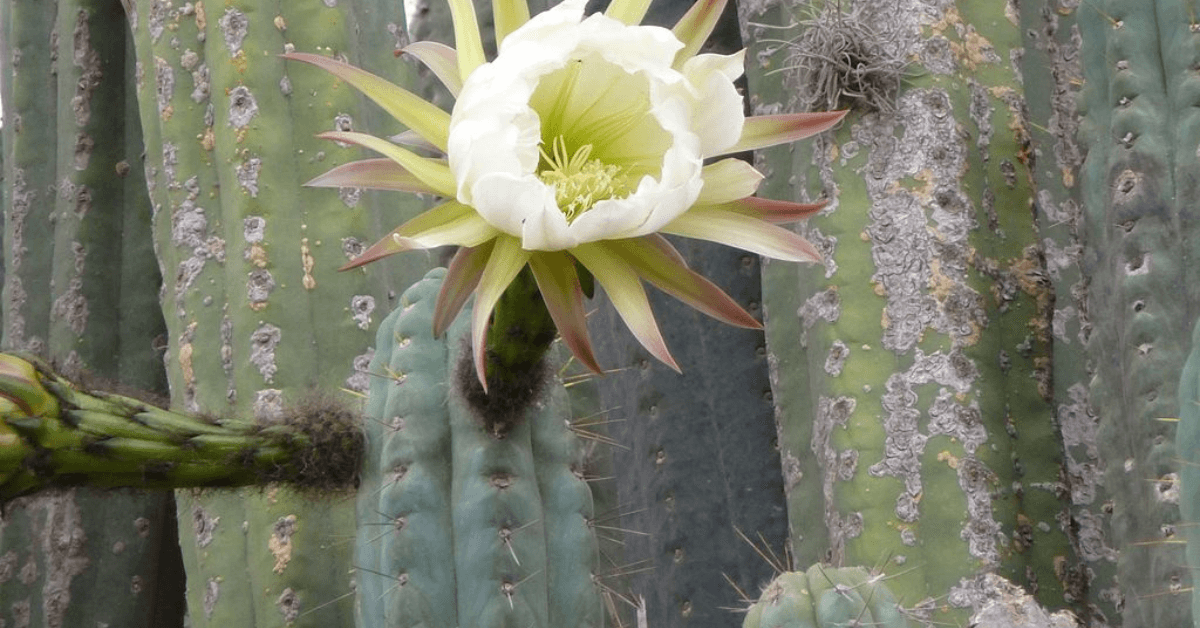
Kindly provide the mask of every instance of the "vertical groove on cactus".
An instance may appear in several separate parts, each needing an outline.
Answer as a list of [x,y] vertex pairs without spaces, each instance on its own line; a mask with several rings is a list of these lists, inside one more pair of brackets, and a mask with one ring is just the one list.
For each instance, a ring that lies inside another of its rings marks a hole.
[[[829,83],[796,83],[822,74],[793,72],[803,57],[851,59],[843,85],[901,57],[913,62],[897,100],[860,108],[835,135],[813,143],[812,151],[773,149],[759,154],[767,179],[760,195],[799,200],[829,196],[830,206],[806,224],[805,233],[827,255],[825,265],[811,268],[766,264],[763,285],[768,343],[795,557],[800,563],[864,564],[889,574],[889,589],[924,622],[963,622],[988,599],[990,583],[982,576],[994,570],[1031,591],[1048,607],[1078,603],[1063,594],[1075,588],[1056,567],[1076,562],[1061,520],[1066,508],[1059,495],[1062,453],[1051,410],[1050,319],[1053,304],[1034,220],[1020,79],[1010,60],[1019,52],[1021,33],[997,3],[941,8],[890,2],[818,3],[800,7],[785,3],[743,8],[748,41],[786,39],[795,45],[760,44],[749,56],[763,61],[747,66],[757,114],[793,108],[796,90],[823,90]],[[798,23],[799,33],[769,35],[756,25]]]
[[1112,503],[1111,544],[1119,548],[1117,604],[1123,604],[1123,626],[1190,625],[1190,606],[1181,602],[1193,577],[1176,536],[1181,522],[1177,500],[1178,464],[1172,434],[1174,423],[1162,418],[1179,416],[1176,383],[1188,345],[1189,325],[1197,315],[1194,217],[1197,128],[1195,124],[1197,19],[1190,2],[1164,0],[1153,2],[1097,2],[1079,13],[1085,85],[1083,130],[1088,150],[1082,176],[1088,247],[1085,267],[1091,279],[1089,306],[1095,325],[1087,347],[1096,370],[1091,387],[1092,401],[1100,417],[1100,454],[1108,462],[1103,481]]
[[581,473],[585,448],[569,428],[570,404],[564,387],[557,381],[499,437],[484,426],[458,388],[454,372],[473,368],[468,345],[463,341],[469,314],[461,315],[444,339],[431,338],[434,300],[446,271],[437,268],[401,296],[399,308],[383,321],[371,370],[373,378],[368,404],[368,453],[359,493],[357,550],[361,626],[489,627],[493,626],[602,627],[605,616],[595,575],[599,558],[594,530],[591,492]]

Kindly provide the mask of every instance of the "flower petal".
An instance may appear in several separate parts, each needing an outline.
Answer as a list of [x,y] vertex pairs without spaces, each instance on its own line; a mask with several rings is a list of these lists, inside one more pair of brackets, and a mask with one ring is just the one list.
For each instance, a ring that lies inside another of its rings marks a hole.
[[741,137],[737,143],[722,154],[728,154],[767,147],[803,139],[820,133],[836,125],[849,111],[841,111],[786,114],[746,118]]
[[459,73],[464,80],[478,67],[486,62],[476,15],[472,0],[449,0],[452,21],[454,26],[454,37]]
[[656,358],[676,371],[680,372],[678,365],[671,356],[654,318],[644,289],[638,276],[628,263],[613,255],[601,245],[593,243],[581,245],[571,250],[571,254],[582,263],[601,285],[621,317],[642,346]]
[[612,0],[605,12],[606,16],[624,23],[628,25],[635,25],[640,24],[646,13],[651,3],[651,0]]
[[412,218],[366,250],[358,257],[339,270],[345,270],[361,266],[393,254],[415,249],[426,249],[449,245],[472,247],[477,246],[495,237],[499,232],[485,221],[470,207],[454,201],[448,201]]
[[432,194],[436,192],[393,160],[385,158],[378,158],[351,162],[337,167],[308,181],[304,186],[332,188],[350,187]]
[[729,158],[704,166],[702,172],[703,186],[695,202],[700,205],[716,205],[734,201],[753,195],[764,177],[750,164],[743,160],[735,158]]
[[717,286],[682,263],[682,258],[678,251],[662,236],[656,234],[642,238],[605,242],[600,244],[631,265],[637,274],[657,287],[694,308],[718,320],[734,326],[759,330],[763,326]]
[[700,139],[702,154],[706,156],[723,154],[742,137],[745,122],[743,98],[734,85],[734,81],[744,74],[745,60],[745,49],[731,55],[703,54],[692,57],[685,62],[681,71],[694,91],[695,101],[691,126]]
[[588,332],[582,291],[573,259],[564,252],[538,252],[530,257],[529,264],[548,310],[566,345],[583,364],[596,373],[603,372],[594,355]]
[[439,195],[450,197],[455,197],[456,186],[449,167],[444,163],[436,160],[425,158],[383,139],[357,132],[326,132],[318,135],[317,137],[358,145],[378,152],[398,163]]
[[463,247],[458,250],[450,263],[436,302],[433,323],[433,336],[438,339],[451,324],[478,285],[487,261],[490,257],[495,243],[494,239],[475,247]]
[[694,207],[661,230],[666,233],[716,242],[776,259],[799,262],[821,262],[822,256],[812,244],[794,232],[744,214],[711,207]]
[[693,4],[687,12],[677,23],[673,29],[673,33],[684,44],[684,48],[677,52],[673,66],[677,69],[681,68],[686,61],[696,55],[710,35],[727,4],[727,0],[699,0]]
[[492,5],[494,20],[494,30],[498,47],[509,34],[530,20],[530,10],[526,0],[492,0]]
[[431,70],[453,96],[457,96],[462,87],[463,81],[457,65],[457,52],[451,47],[434,41],[419,41],[410,44],[402,49],[402,52],[414,56]]
[[284,58],[305,62],[324,69],[353,86],[378,104],[397,120],[417,133],[442,150],[446,150],[450,116],[442,110],[405,89],[359,68],[323,56],[306,53],[286,53]]
[[[772,223],[782,223],[793,222],[809,218],[826,206],[827,200],[816,203],[799,203],[749,196],[730,202],[712,206],[711,209],[720,209],[734,212]],[[693,211],[701,208],[696,206]]]
[[478,377],[486,393],[487,387],[485,375],[486,359],[486,336],[491,314],[499,298],[528,261],[531,253],[521,248],[519,240],[513,237],[499,236],[496,241],[476,290],[476,299],[472,316],[472,339],[475,365]]

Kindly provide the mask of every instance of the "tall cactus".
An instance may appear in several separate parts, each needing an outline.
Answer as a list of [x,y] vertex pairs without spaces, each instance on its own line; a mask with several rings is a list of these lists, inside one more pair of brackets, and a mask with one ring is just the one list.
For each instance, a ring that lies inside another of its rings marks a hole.
[[594,531],[591,492],[582,474],[584,448],[571,430],[570,405],[562,384],[555,385],[502,437],[495,437],[465,399],[461,387],[474,376],[463,341],[467,315],[442,340],[431,337],[435,297],[446,271],[437,269],[402,294],[398,309],[381,323],[376,346],[366,424],[369,446],[358,503],[359,626],[481,627],[507,625],[567,627],[603,626],[605,612],[597,582],[598,550]]
[[[1067,506],[1061,499],[1062,451],[1053,419],[1050,356],[1052,301],[1033,212],[1028,142],[1019,77],[1010,60],[1021,46],[1021,32],[1000,3],[962,3],[934,8],[922,3],[826,2],[797,7],[784,2],[742,7],[749,41],[758,41],[750,86],[759,112],[844,102],[860,109],[834,137],[809,151],[763,150],[768,196],[830,199],[827,209],[807,223],[807,234],[827,255],[823,268],[768,263],[763,273],[768,346],[790,515],[792,549],[797,561],[870,565],[889,575],[888,585],[914,618],[927,622],[961,622],[989,598],[988,572],[997,570],[1053,607],[1082,602],[1071,568],[1076,560],[1062,521]],[[766,31],[761,24],[798,24],[797,30]]]
[[1195,71],[1199,37],[1194,3],[1168,0],[1152,2],[1093,2],[1079,12],[1084,79],[1082,132],[1088,151],[1082,174],[1088,249],[1085,266],[1091,279],[1088,305],[1095,323],[1087,347],[1095,370],[1090,393],[1100,416],[1099,441],[1107,467],[1103,476],[1112,506],[1110,539],[1121,550],[1117,576],[1124,626],[1186,625],[1195,620],[1183,600],[1194,576],[1185,559],[1178,528],[1195,524],[1180,520],[1177,488],[1180,456],[1171,437],[1174,423],[1163,419],[1180,416],[1176,385],[1188,350],[1190,326],[1198,315],[1196,252],[1197,146],[1200,142]]
[[[4,2],[4,48],[6,181],[4,344],[53,359],[64,369],[92,374],[159,392],[165,385],[159,348],[163,322],[157,306],[158,272],[148,234],[149,206],[143,179],[135,167],[143,147],[129,86],[133,68],[126,58],[128,39],[120,6],[110,2],[75,0],[60,2]],[[9,602],[0,607],[0,621],[31,626],[54,626],[96,622],[126,625],[179,625],[182,615],[182,577],[175,545],[173,503],[169,493],[110,493],[74,488],[27,498],[7,505],[0,528],[0,597]],[[98,609],[89,600],[103,597],[110,602]]]
[[[364,127],[399,133],[343,85],[316,71],[293,72],[277,55],[292,50],[328,50],[402,83],[411,79],[410,66],[392,54],[405,43],[403,8],[393,2],[336,3],[307,0],[280,4],[251,0],[221,3],[171,3],[147,0],[128,4],[136,44],[142,125],[147,137],[146,167],[155,209],[155,239],[164,275],[163,306],[168,328],[168,366],[174,405],[181,408],[270,422],[308,389],[366,391],[372,327],[393,302],[390,285],[407,285],[420,277],[429,261],[411,257],[406,264],[336,275],[336,269],[384,231],[419,210],[420,200],[378,196],[352,189],[315,191],[300,186],[330,167],[357,157],[357,150],[328,144],[313,137],[318,131]],[[280,488],[229,495],[178,493],[181,545],[188,570],[191,625],[348,626],[352,624],[352,499],[315,502]]]

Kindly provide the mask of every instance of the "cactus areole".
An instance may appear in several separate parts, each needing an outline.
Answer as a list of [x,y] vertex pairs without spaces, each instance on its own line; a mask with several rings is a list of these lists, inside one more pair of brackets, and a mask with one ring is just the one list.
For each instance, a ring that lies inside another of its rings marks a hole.
[[[720,321],[755,329],[761,324],[712,283],[691,270],[662,233],[711,240],[783,260],[816,262],[820,255],[809,242],[777,224],[806,218],[822,205],[769,201],[751,197],[763,175],[739,159],[704,160],[800,139],[828,129],[843,117],[842,111],[744,118],[742,99],[732,82],[743,73],[744,55],[696,54],[723,9],[726,0],[699,1],[673,29],[638,25],[650,3],[638,0],[614,0],[606,13],[584,17],[585,0],[568,0],[530,19],[525,0],[496,2],[497,58],[486,60],[471,0],[450,0],[458,49],[423,41],[404,49],[428,65],[458,100],[449,114],[374,75],[328,58],[299,52],[284,56],[326,69],[365,93],[423,140],[446,154],[446,160],[425,158],[390,141],[356,132],[328,132],[321,137],[363,146],[389,157],[346,164],[312,181],[311,185],[389,189],[434,194],[451,199],[402,225],[347,266],[352,268],[404,250],[459,245],[438,300],[433,333],[440,336],[473,292],[476,298],[471,329],[474,373],[485,396],[490,382],[507,377],[504,343],[537,341],[539,357],[554,335],[501,328],[499,319],[548,320],[581,362],[599,373],[586,327],[582,285],[596,279],[641,344],[658,359],[678,371],[653,316],[641,280],[645,280]],[[535,299],[501,299],[526,267],[530,269],[521,292],[537,295]],[[507,306],[524,310],[515,318],[492,313]]]

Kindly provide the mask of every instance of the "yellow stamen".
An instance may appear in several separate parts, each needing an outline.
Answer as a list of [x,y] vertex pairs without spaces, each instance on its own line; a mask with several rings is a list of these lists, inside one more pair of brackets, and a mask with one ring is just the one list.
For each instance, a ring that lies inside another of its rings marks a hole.
[[543,148],[539,148],[545,167],[537,174],[542,181],[554,187],[557,204],[569,222],[588,210],[597,202],[607,199],[627,196],[629,192],[628,182],[622,167],[603,163],[597,159],[589,159],[594,146],[588,143],[580,147],[572,154],[568,152],[565,139],[561,135],[554,138],[552,145],[552,154],[548,154]]

